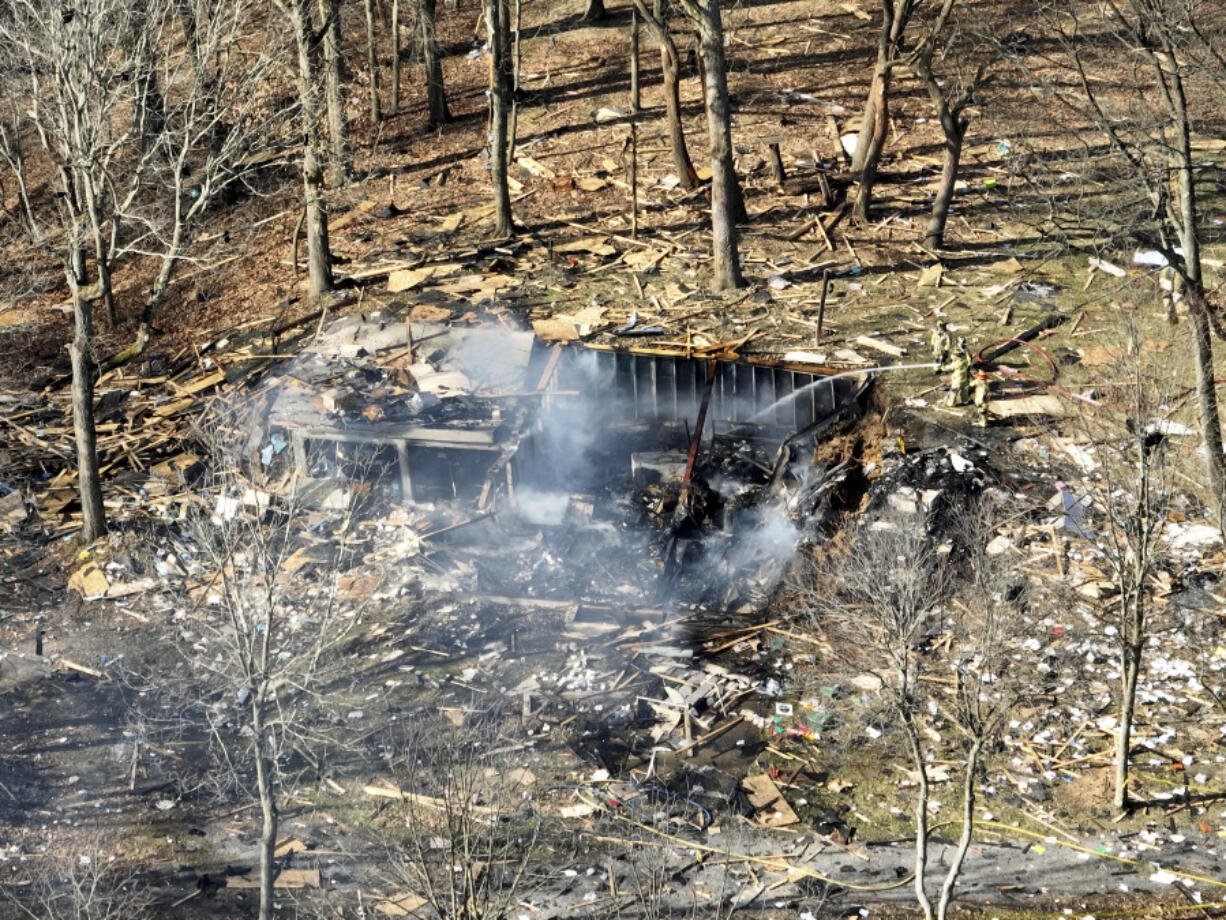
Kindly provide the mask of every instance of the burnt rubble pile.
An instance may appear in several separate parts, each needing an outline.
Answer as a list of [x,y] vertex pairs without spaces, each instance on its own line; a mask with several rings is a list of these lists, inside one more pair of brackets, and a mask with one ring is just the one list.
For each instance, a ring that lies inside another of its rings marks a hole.
[[[831,382],[793,371],[670,358],[661,363],[619,354],[541,347],[530,334],[410,324],[373,318],[339,320],[304,355],[264,382],[251,399],[228,488],[201,495],[215,520],[296,508],[284,561],[286,602],[304,608],[331,596],[354,612],[389,603],[405,608],[404,623],[376,626],[364,637],[372,674],[394,688],[411,679],[447,697],[493,687],[523,710],[529,735],[543,740],[568,721],[594,760],[619,770],[628,750],[610,734],[632,728],[629,743],[640,757],[659,746],[662,774],[669,756],[711,732],[728,732],[712,750],[740,760],[760,727],[740,713],[750,695],[779,692],[763,661],[746,660],[733,671],[706,660],[712,623],[755,620],[801,540],[841,511],[847,484],[860,476],[859,464],[814,462],[814,434],[858,416],[865,379]],[[156,574],[209,604],[212,574],[195,557],[190,537],[172,534],[163,543]],[[111,570],[109,592],[124,593],[121,572]],[[429,664],[460,666],[436,675]]]
[[801,372],[703,360],[663,359],[539,345],[531,334],[502,329],[411,324],[375,317],[338,320],[302,357],[262,386],[244,453],[255,489],[283,495],[288,488],[322,510],[342,508],[357,490],[373,512],[397,523],[391,542],[419,550],[431,584],[456,590],[573,602],[671,607],[675,602],[737,606],[771,590],[802,529],[851,467],[823,468],[812,463],[813,431],[857,411],[863,378],[829,382]]

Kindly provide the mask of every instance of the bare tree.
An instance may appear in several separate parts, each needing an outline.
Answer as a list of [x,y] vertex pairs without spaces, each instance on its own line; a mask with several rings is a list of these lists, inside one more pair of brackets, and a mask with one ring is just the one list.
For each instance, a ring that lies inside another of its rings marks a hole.
[[939,554],[928,536],[924,515],[917,515],[862,528],[849,555],[834,562],[816,575],[816,589],[806,597],[814,626],[824,632],[843,630],[862,636],[857,648],[866,650],[871,659],[863,664],[881,679],[884,696],[901,726],[917,776],[917,794],[914,812],[915,836],[915,896],[927,918],[934,911],[924,883],[929,843],[929,779],[924,750],[921,672],[923,664],[921,636],[938,621],[953,584],[947,556]]
[[12,912],[5,915],[33,920],[138,920],[154,916],[150,893],[133,872],[106,852],[105,844],[98,841],[86,845],[83,850],[47,853],[25,877],[9,877],[0,889],[0,904],[7,904]]
[[739,264],[736,223],[745,218],[744,202],[734,168],[731,135],[731,120],[724,51],[724,36],[718,0],[683,0],[686,11],[698,24],[700,49],[703,66],[712,180],[711,200],[713,249],[712,289],[721,291],[743,287],[745,283]]
[[269,112],[266,95],[269,79],[279,61],[280,43],[262,40],[241,54],[229,53],[236,45],[251,44],[263,29],[263,12],[247,0],[181,0],[174,8],[183,28],[185,42],[168,42],[156,48],[155,82],[175,89],[163,102],[159,133],[149,142],[152,149],[142,195],[125,216],[127,225],[142,230],[124,243],[121,252],[155,256],[159,266],[148,288],[133,344],[102,362],[103,369],[117,366],[143,353],[152,337],[153,323],[179,266],[200,241],[200,233],[221,198],[248,181],[258,166],[257,155],[272,143],[293,111]]
[[[417,0],[417,13],[415,31],[415,41],[416,53],[423,65],[426,83],[428,124],[431,128],[452,121],[446,97],[442,65],[442,57],[436,34],[436,0]],[[393,95],[398,101],[398,90],[394,89]],[[398,72],[394,71],[394,81]]]
[[[319,10],[321,22],[325,95],[328,129],[329,159],[335,185],[345,185],[352,179],[352,154],[350,148],[348,122],[345,107],[344,89],[341,70],[342,64],[342,0],[319,0]],[[372,87],[376,85],[376,68],[371,66]],[[377,108],[374,113],[374,120],[379,121]]]
[[509,150],[509,122],[512,97],[512,69],[510,12],[507,0],[483,0],[483,9],[489,38],[490,60],[490,129],[488,137],[495,207],[495,238],[505,238],[513,235],[515,229],[511,211],[510,192],[507,177]]
[[905,33],[912,16],[922,0],[881,0],[883,18],[879,32],[876,62],[869,93],[863,113],[861,126],[852,162],[852,169],[859,177],[859,186],[854,205],[854,214],[857,220],[867,223],[877,168],[883,151],[889,124],[888,109],[893,73],[901,58]]
[[[53,221],[26,211],[33,240],[61,258],[72,302],[75,334],[69,350],[73,373],[73,410],[83,522],[81,540],[92,541],[105,532],[93,413],[93,392],[96,369],[91,301],[101,299],[112,324],[115,320],[111,270],[123,214],[137,196],[149,154],[141,152],[139,141],[148,122],[143,107],[150,97],[121,76],[125,68],[141,74],[151,67],[154,48],[168,36],[171,19],[167,4],[150,0],[136,7],[121,0],[86,0],[68,12],[31,0],[17,0],[0,11],[0,55],[10,70],[10,83],[20,86],[25,115],[52,167],[56,189],[47,217],[53,214],[58,233],[43,231]],[[96,280],[91,286],[86,279],[86,246],[92,243]],[[8,159],[20,164],[19,152]],[[16,125],[12,137],[21,133]]]
[[398,806],[404,830],[391,840],[391,867],[404,883],[423,897],[430,915],[441,920],[494,920],[507,914],[533,884],[531,853],[542,833],[541,816],[533,810],[523,778],[510,764],[483,755],[484,725],[496,732],[497,720],[506,713],[466,713],[467,722],[461,729],[438,717],[416,724],[410,738],[388,748],[391,776],[405,787],[400,790]]
[[[376,18],[374,0],[364,0],[364,7],[366,27],[368,69],[369,75],[371,120],[376,123],[382,120],[379,89]],[[393,112],[398,108],[398,65],[399,43],[396,32],[397,24],[393,23],[393,63],[394,87]]]
[[946,919],[976,825],[975,807],[981,762],[1001,733],[1025,688],[1010,671],[1018,656],[1018,605],[1023,595],[1002,571],[984,563],[983,538],[987,531],[973,527],[971,532],[978,530],[980,537],[969,549],[975,556],[970,565],[975,574],[963,586],[964,602],[954,608],[958,613],[952,625],[957,645],[950,664],[954,686],[948,694],[934,692],[935,702],[957,734],[957,743],[961,748],[961,800],[959,836],[940,886],[935,913],[937,920]]
[[1091,540],[1090,557],[1101,559],[1115,589],[1114,596],[1103,600],[1103,615],[1113,627],[1110,637],[1118,649],[1119,684],[1114,735],[1114,807],[1128,808],[1129,760],[1139,678],[1142,672],[1144,648],[1153,634],[1152,576],[1166,552],[1162,539],[1167,513],[1173,505],[1177,448],[1164,433],[1176,427],[1171,408],[1178,386],[1169,360],[1151,360],[1135,317],[1128,317],[1125,331],[1126,351],[1116,363],[1107,401],[1117,408],[1081,409],[1080,426],[1099,468],[1081,481],[1079,490],[1097,520],[1082,534]]
[[660,45],[661,57],[661,68],[667,123],[674,169],[678,176],[682,188],[689,189],[697,186],[698,178],[689,155],[682,123],[679,91],[680,63],[678,50],[667,24],[667,4],[661,0],[657,0],[654,9],[647,7],[645,0],[634,0],[635,8]]
[[[967,112],[993,77],[988,71],[998,59],[994,44],[970,28],[956,28],[943,47],[938,47],[958,0],[943,0],[924,38],[910,57],[910,66],[923,85],[932,104],[944,137],[941,174],[931,213],[922,241],[924,248],[934,252],[943,245],[945,229],[957,182],[964,142],[969,123]],[[933,65],[939,49],[941,61],[952,62],[952,73],[939,80]]]
[[312,298],[332,290],[333,284],[323,172],[320,155],[319,98],[317,85],[319,36],[314,31],[311,0],[272,0],[291,28],[297,56],[299,106],[303,137],[302,173],[304,188],[304,207],[308,246],[308,293]]
[[[199,486],[201,497],[187,521],[205,583],[204,596],[189,607],[189,623],[202,639],[183,652],[195,678],[203,685],[193,696],[229,764],[237,760],[254,765],[254,794],[260,809],[260,919],[271,920],[277,867],[275,853],[283,788],[280,778],[295,749],[312,747],[318,739],[310,713],[323,683],[343,664],[339,646],[360,620],[355,609],[344,609],[337,582],[352,563],[353,543],[346,537],[355,522],[354,490],[347,491],[348,501],[329,517],[335,557],[322,590],[301,596],[287,568],[287,560],[301,545],[310,484],[288,472],[276,496],[253,486],[243,474],[237,447],[246,439],[233,435],[242,416],[212,418],[201,424],[201,440],[210,446],[211,478]],[[226,731],[229,720],[245,727],[241,732]],[[220,711],[211,704],[216,698],[224,701]]]
[[[990,517],[978,501],[959,512],[942,516],[951,536],[943,547],[929,531],[940,519],[924,512],[862,522],[846,554],[833,554],[816,570],[802,594],[810,625],[832,637],[848,661],[880,678],[882,698],[903,732],[917,789],[914,807],[914,896],[925,918],[945,920],[974,831],[974,808],[980,763],[987,747],[997,737],[1017,696],[1005,678],[1015,648],[1010,640],[1017,614],[991,567],[984,565],[983,545]],[[934,898],[927,875],[931,845],[929,736],[938,731],[926,719],[945,729],[945,742],[961,749],[961,831]],[[953,680],[934,683],[925,679],[940,667],[936,655],[926,648],[933,635],[952,633],[948,665]],[[974,606],[950,603],[962,589]]]
[[605,7],[604,0],[587,0],[585,10],[582,17],[582,21],[587,22],[598,22],[604,19],[607,14]]

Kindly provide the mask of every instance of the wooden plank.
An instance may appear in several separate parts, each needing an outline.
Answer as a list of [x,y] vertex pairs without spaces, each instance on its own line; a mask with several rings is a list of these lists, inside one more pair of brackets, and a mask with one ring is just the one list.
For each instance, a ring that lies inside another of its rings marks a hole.
[[225,378],[224,371],[219,370],[191,381],[185,385],[179,385],[172,381],[167,381],[178,397],[191,396],[213,387],[223,382]]
[[906,355],[906,350],[900,347],[868,335],[859,335],[854,341],[854,343],[894,357],[900,357]]
[[767,774],[761,774],[743,779],[741,784],[750,802],[758,812],[757,819],[764,827],[779,827],[798,823],[799,819],[776,785]]
[[403,790],[398,787],[389,785],[363,785],[363,793],[372,797],[392,799],[442,810],[450,808],[461,808],[465,811],[478,815],[499,815],[498,809],[492,807],[473,804],[465,804],[461,805],[444,799]]
[[379,443],[394,444],[399,441],[422,446],[451,447],[475,449],[492,449],[497,427],[481,428],[431,428],[420,426],[389,423],[379,426],[355,425],[345,428],[301,424],[290,418],[274,418],[270,420],[270,426],[286,428],[303,438],[313,440],[325,440],[349,443]]
[[[318,869],[282,869],[274,880],[274,888],[288,889],[310,887],[320,888],[320,874]],[[243,875],[229,876],[226,881],[226,887],[245,889],[256,888],[260,887],[260,878],[257,871]]]

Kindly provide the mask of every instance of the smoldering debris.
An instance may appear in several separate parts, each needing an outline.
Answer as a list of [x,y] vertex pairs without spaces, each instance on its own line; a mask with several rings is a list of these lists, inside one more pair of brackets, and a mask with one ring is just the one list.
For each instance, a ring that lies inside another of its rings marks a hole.
[[[771,680],[764,672],[731,673],[703,660],[693,629],[705,619],[750,615],[774,590],[799,541],[813,535],[833,492],[854,470],[812,462],[812,438],[795,437],[797,420],[811,429],[841,412],[856,415],[865,382],[828,392],[828,407],[807,376],[670,358],[662,365],[584,350],[543,347],[528,335],[394,322],[376,315],[334,323],[302,355],[265,379],[238,413],[215,419],[210,472],[197,473],[197,494],[169,507],[154,578],[177,597],[187,591],[206,611],[219,601],[215,578],[186,518],[222,529],[244,520],[280,528],[286,541],[275,578],[288,610],[335,602],[356,624],[365,611],[398,603],[416,611],[402,629],[379,625],[364,641],[377,645],[401,637],[374,656],[391,686],[405,670],[440,687],[474,687],[499,663],[499,685],[546,734],[558,704],[592,722],[594,740],[621,726],[649,727],[652,741],[678,750],[738,718],[741,701]],[[474,663],[458,675],[432,676],[409,657],[443,661],[472,654]],[[126,573],[112,568],[106,593],[149,579],[148,566]],[[550,651],[549,665],[526,672],[499,659],[527,662],[536,647]],[[784,391],[803,391],[804,406],[781,408]],[[765,404],[775,407],[766,421],[747,423]]]
[[761,597],[773,588],[820,496],[820,484],[830,476],[788,440],[796,425],[813,426],[857,402],[865,380],[815,388],[812,374],[703,360],[661,359],[539,345],[530,333],[397,322],[374,315],[335,322],[302,356],[261,388],[246,452],[261,459],[249,472],[257,487],[302,496],[309,482],[324,480],[369,493],[372,516],[394,507],[402,528],[432,536],[416,559],[436,577],[447,571],[462,591],[563,601],[636,603],[672,610],[677,603],[716,605],[729,603],[749,590]]

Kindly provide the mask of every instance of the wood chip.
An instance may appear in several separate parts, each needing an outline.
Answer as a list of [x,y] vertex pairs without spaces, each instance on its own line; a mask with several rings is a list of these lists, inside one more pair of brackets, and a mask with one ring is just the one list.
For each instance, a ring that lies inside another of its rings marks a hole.
[[617,249],[610,244],[605,237],[590,237],[582,239],[570,241],[558,244],[553,247],[553,252],[562,253],[586,252],[601,256],[611,256],[617,254]]
[[375,200],[365,199],[348,212],[329,221],[329,231],[340,230],[354,223],[371,212],[377,206]]
[[403,917],[408,916],[427,903],[427,900],[413,893],[398,893],[375,903],[374,909],[377,913],[393,917]]
[[563,318],[554,317],[547,319],[533,321],[532,326],[534,332],[538,338],[545,342],[567,342],[579,339],[579,332],[574,322]]
[[276,845],[274,852],[275,857],[280,858],[296,853],[307,852],[307,846],[300,840],[296,838],[285,838]]
[[920,273],[917,283],[917,287],[939,287],[941,283],[944,269],[940,263],[936,263],[923,269]]
[[768,775],[761,774],[744,778],[741,784],[746,793],[749,801],[757,811],[757,820],[765,827],[779,827],[798,823],[799,819],[778,788]]
[[906,355],[906,349],[878,339],[865,335],[861,335],[854,340],[856,344],[896,357],[900,357]]
[[536,177],[550,179],[556,178],[556,174],[552,170],[528,156],[521,156],[516,159],[516,163],[530,174]]
[[69,589],[78,592],[85,599],[97,598],[105,595],[110,587],[110,583],[98,565],[89,563],[72,574],[69,579]]
[[1056,395],[1045,394],[1006,400],[993,400],[989,403],[988,412],[995,417],[1006,418],[1029,415],[1043,415],[1061,417],[1071,414],[1064,404]]
[[[309,887],[320,888],[320,874],[318,869],[284,869],[279,872],[274,881],[274,888],[291,889]],[[258,871],[241,875],[229,876],[226,883],[227,887],[244,889],[257,888],[261,885]]]

